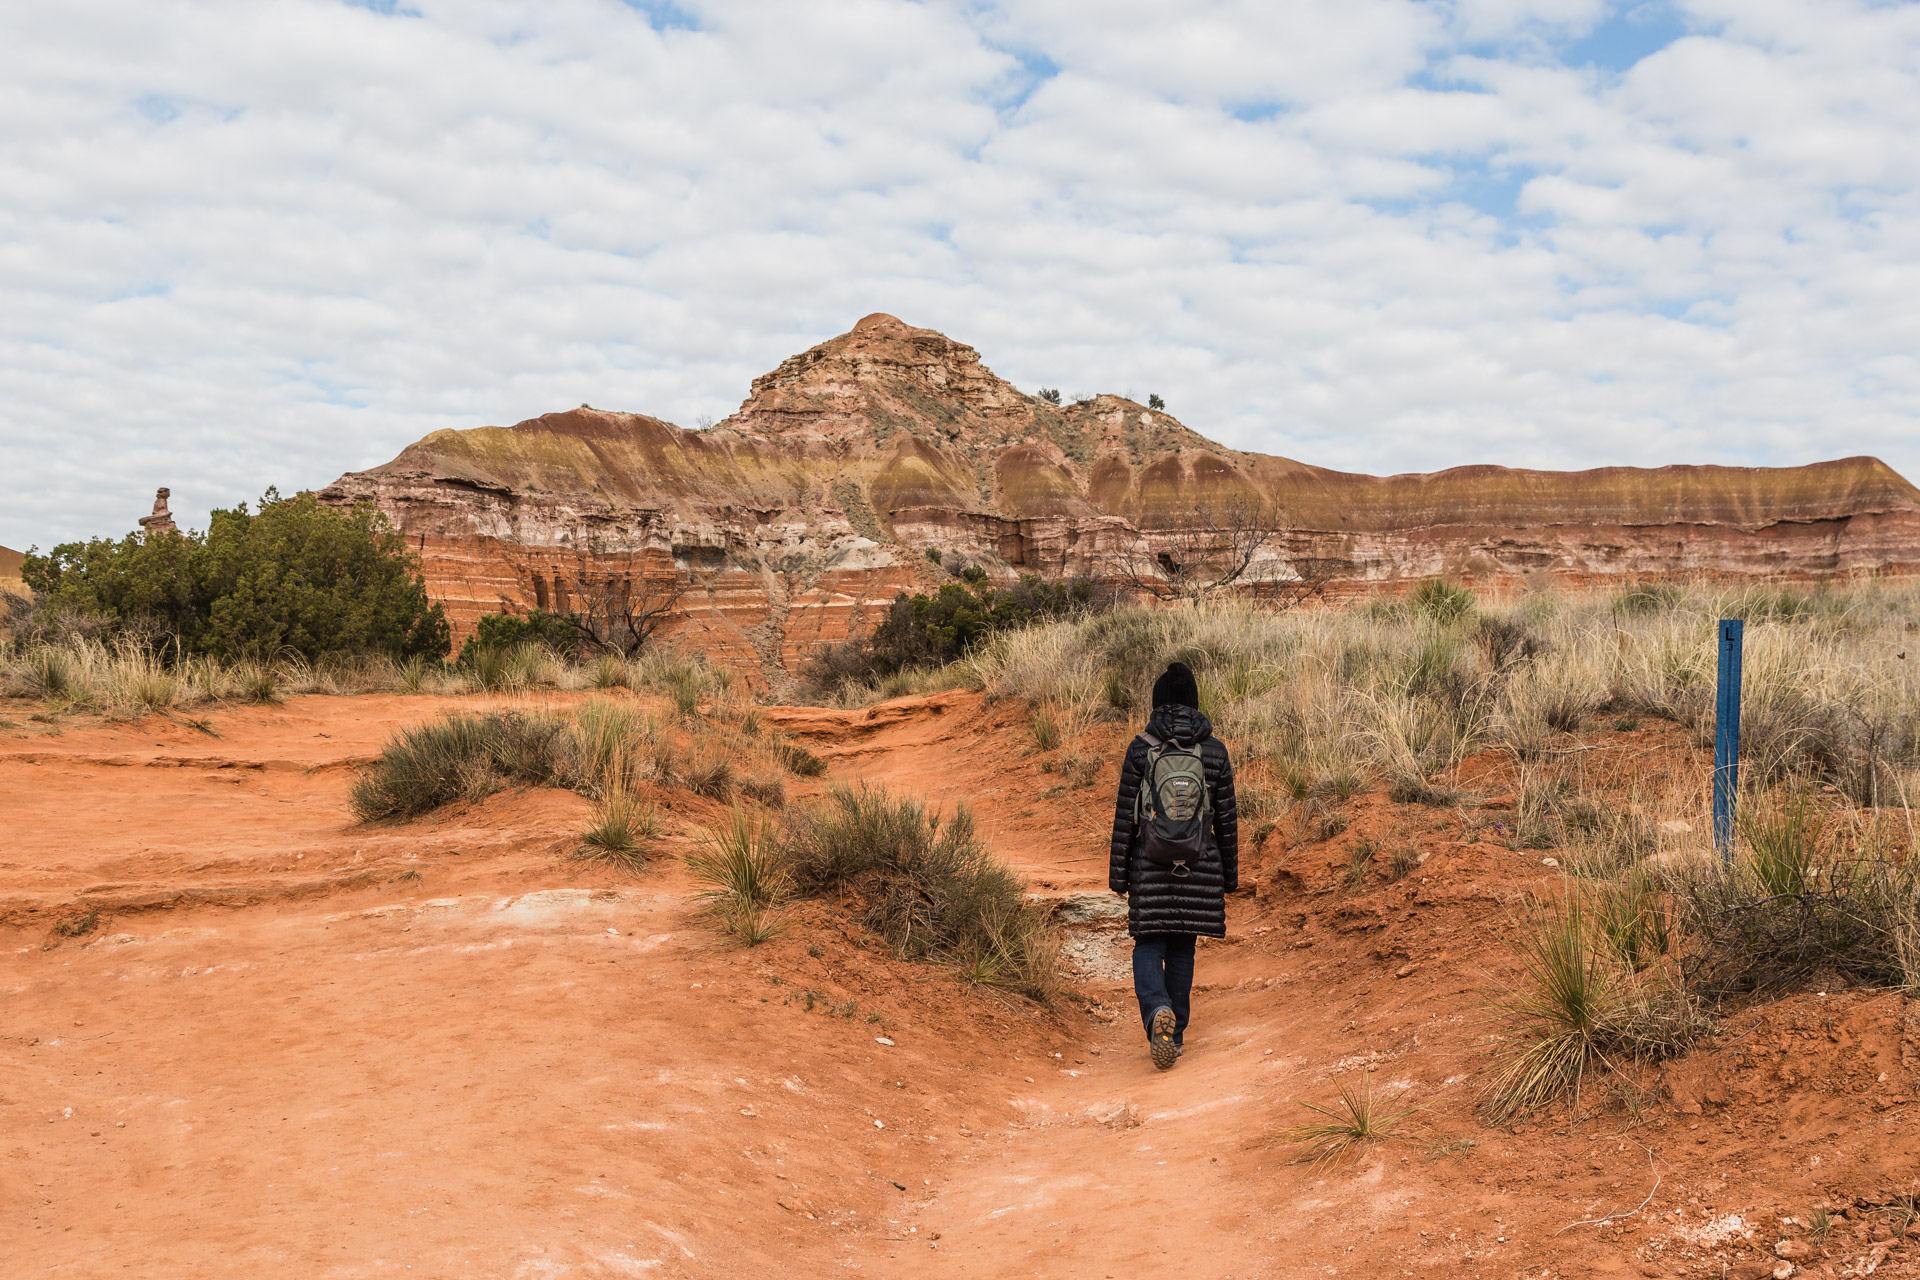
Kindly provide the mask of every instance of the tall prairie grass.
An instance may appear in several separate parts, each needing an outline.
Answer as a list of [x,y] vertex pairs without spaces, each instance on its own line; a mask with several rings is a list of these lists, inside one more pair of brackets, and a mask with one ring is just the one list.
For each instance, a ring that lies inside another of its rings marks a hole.
[[999,634],[956,667],[992,694],[1122,719],[1143,715],[1152,680],[1169,661],[1186,661],[1200,677],[1203,706],[1246,761],[1266,763],[1276,778],[1307,786],[1355,768],[1388,785],[1431,777],[1478,750],[1499,746],[1530,765],[1564,750],[1568,735],[1604,714],[1650,716],[1679,723],[1703,742],[1712,734],[1715,620],[1747,617],[1743,752],[1756,781],[1802,776],[1835,786],[1863,806],[1897,804],[1920,787],[1920,585],[1871,582],[1815,590],[1663,584],[1576,595],[1539,592],[1465,608],[1457,591],[1338,610],[1269,611],[1231,602],[1194,609],[1134,609]]
[[35,699],[61,711],[91,711],[116,719],[135,719],[151,713],[215,703],[276,703],[287,697],[312,694],[402,693],[443,695],[527,693],[540,690],[609,692],[623,688],[667,696],[683,715],[696,715],[703,706],[756,730],[751,695],[733,675],[702,656],[661,649],[632,660],[609,654],[572,664],[543,646],[529,645],[477,653],[463,666],[413,657],[400,662],[380,655],[328,658],[311,663],[295,655],[224,662],[209,657],[179,655],[170,648],[123,637],[111,642],[80,634],[61,642],[24,645],[0,638],[0,695]]

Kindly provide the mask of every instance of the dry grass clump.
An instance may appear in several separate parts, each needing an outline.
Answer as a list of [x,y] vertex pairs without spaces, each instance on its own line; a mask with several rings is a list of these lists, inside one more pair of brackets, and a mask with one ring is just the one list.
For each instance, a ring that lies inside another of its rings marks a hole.
[[780,846],[797,897],[849,894],[861,904],[863,922],[884,936],[896,955],[909,959],[931,959],[956,965],[974,982],[1013,989],[1043,1002],[1053,1000],[1059,988],[1058,943],[1044,911],[1026,901],[1024,882],[988,851],[975,832],[970,812],[962,806],[947,818],[916,803],[865,785],[833,788],[821,803],[793,814]]
[[728,800],[734,793],[738,784],[733,757],[723,749],[712,746],[702,746],[685,761],[681,773],[681,781],[686,788],[698,795],[717,800]]
[[774,758],[791,773],[801,777],[817,777],[825,774],[827,766],[825,761],[804,747],[786,740],[778,740],[771,745],[771,752]]
[[1748,799],[1740,812],[1738,856],[1727,862],[1706,855],[1687,863],[1675,877],[1673,888],[1693,957],[1696,985],[1708,995],[1869,986],[1920,992],[1920,864],[1915,863],[1913,828],[1898,829],[1878,815],[1866,818],[1819,809],[1805,789],[1789,789]]
[[1392,1106],[1375,1094],[1371,1073],[1367,1073],[1358,1087],[1342,1077],[1335,1080],[1336,1099],[1329,1106],[1297,1099],[1293,1101],[1323,1119],[1292,1126],[1282,1132],[1287,1141],[1303,1145],[1315,1165],[1338,1164],[1358,1157],[1371,1144],[1403,1136],[1400,1125],[1420,1108],[1412,1106]]
[[400,731],[383,747],[380,757],[353,782],[349,803],[362,821],[405,820],[458,800],[480,798],[510,783],[547,786],[575,776],[577,748],[566,723],[557,717],[513,712],[478,715],[454,713]]
[[[1920,992],[1920,865],[1914,861],[1915,825],[1852,807],[1835,788],[1829,801],[1805,779],[1741,797],[1735,850],[1723,861],[1700,838],[1651,859],[1659,841],[1637,801],[1625,810],[1600,810],[1574,845],[1561,893],[1532,902],[1515,923],[1520,975],[1491,1001],[1502,1067],[1488,1094],[1487,1109],[1498,1120],[1579,1089],[1587,1071],[1667,1058],[1682,1051],[1709,1027],[1708,1010],[1729,997],[1862,985]],[[1585,803],[1561,781],[1535,781],[1536,803],[1560,822]]]
[[784,781],[779,776],[771,775],[746,775],[738,779],[739,793],[771,809],[783,809],[787,801]]
[[[699,656],[687,657],[663,648],[632,662],[616,654],[601,654],[574,662],[543,645],[525,643],[506,648],[472,651],[458,665],[415,656],[399,661],[380,655],[327,655],[311,663],[293,652],[228,660],[180,654],[171,644],[126,633],[109,642],[80,630],[53,640],[0,640],[0,693],[39,699],[59,710],[88,710],[127,720],[173,708],[216,702],[274,703],[289,695],[379,692],[516,694],[536,689],[608,691],[623,687],[667,694],[685,716],[697,714],[702,703],[727,698],[741,702],[740,687],[731,675]],[[733,718],[750,737],[757,731],[757,712],[750,706],[733,706]]]
[[691,720],[700,714],[702,703],[710,703],[732,690],[737,682],[732,673],[714,664],[703,654],[684,654],[674,649],[658,648],[649,650],[628,666],[628,683],[634,690],[666,695],[682,719]]

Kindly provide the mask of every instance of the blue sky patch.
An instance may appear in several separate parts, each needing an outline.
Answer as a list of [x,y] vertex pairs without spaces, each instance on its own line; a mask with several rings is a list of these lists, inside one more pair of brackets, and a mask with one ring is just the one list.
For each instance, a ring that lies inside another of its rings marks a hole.
[[167,124],[177,118],[180,113],[178,106],[168,98],[155,94],[149,94],[136,99],[134,103],[135,108],[153,124]]
[[669,0],[621,0],[630,8],[641,14],[656,31],[675,30],[696,31],[702,29],[699,20],[685,9]]
[[1595,29],[1561,51],[1561,60],[1569,66],[1594,66],[1621,73],[1650,55],[1663,49],[1687,33],[1688,28],[1677,7],[1666,0],[1649,0],[1645,3],[1626,5],[1613,12]]
[[1002,91],[994,97],[994,106],[1003,113],[1018,111],[1042,85],[1060,74],[1060,66],[1047,55],[1037,50],[1026,50],[996,47],[996,51],[1014,59],[1019,68],[1004,79]]

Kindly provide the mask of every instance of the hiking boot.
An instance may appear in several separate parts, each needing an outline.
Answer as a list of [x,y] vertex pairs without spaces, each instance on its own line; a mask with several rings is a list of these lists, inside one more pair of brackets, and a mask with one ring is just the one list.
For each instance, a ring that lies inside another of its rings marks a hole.
[[1172,1067],[1179,1055],[1180,1047],[1174,1040],[1176,1016],[1170,1007],[1162,1007],[1155,1012],[1151,1020],[1149,1033],[1150,1055],[1156,1068],[1164,1071]]

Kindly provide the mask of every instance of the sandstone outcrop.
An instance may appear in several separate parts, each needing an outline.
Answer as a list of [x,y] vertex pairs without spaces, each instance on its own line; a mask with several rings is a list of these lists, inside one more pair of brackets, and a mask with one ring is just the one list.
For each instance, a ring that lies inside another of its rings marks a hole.
[[26,589],[21,576],[25,555],[0,545],[0,592],[25,593]]
[[971,347],[881,314],[758,377],[738,413],[707,430],[686,430],[652,417],[579,408],[513,425],[433,432],[381,467],[344,476],[320,494],[329,503],[373,502],[414,542],[459,634],[490,610],[570,607],[586,582],[691,583],[680,603],[680,636],[773,681],[798,668],[809,652],[872,620],[897,591],[946,579],[928,553],[1008,574],[1112,576],[1130,548],[1162,548],[1201,511],[1257,507],[1276,516],[1281,532],[1261,553],[1250,577],[1281,584],[1310,573],[1338,597],[1441,574],[1484,585],[1543,578],[1575,582],[1695,573],[1807,579],[1920,568],[1920,491],[1878,460],[1862,457],[1791,468],[1677,466],[1560,473],[1481,466],[1390,478],[1351,474],[1218,446],[1166,414],[1110,394],[1060,406],[1023,393],[988,370]]
[[178,527],[171,515],[169,508],[170,488],[162,487],[157,490],[151,514],[139,518],[138,523],[144,533],[153,534],[177,531]]

